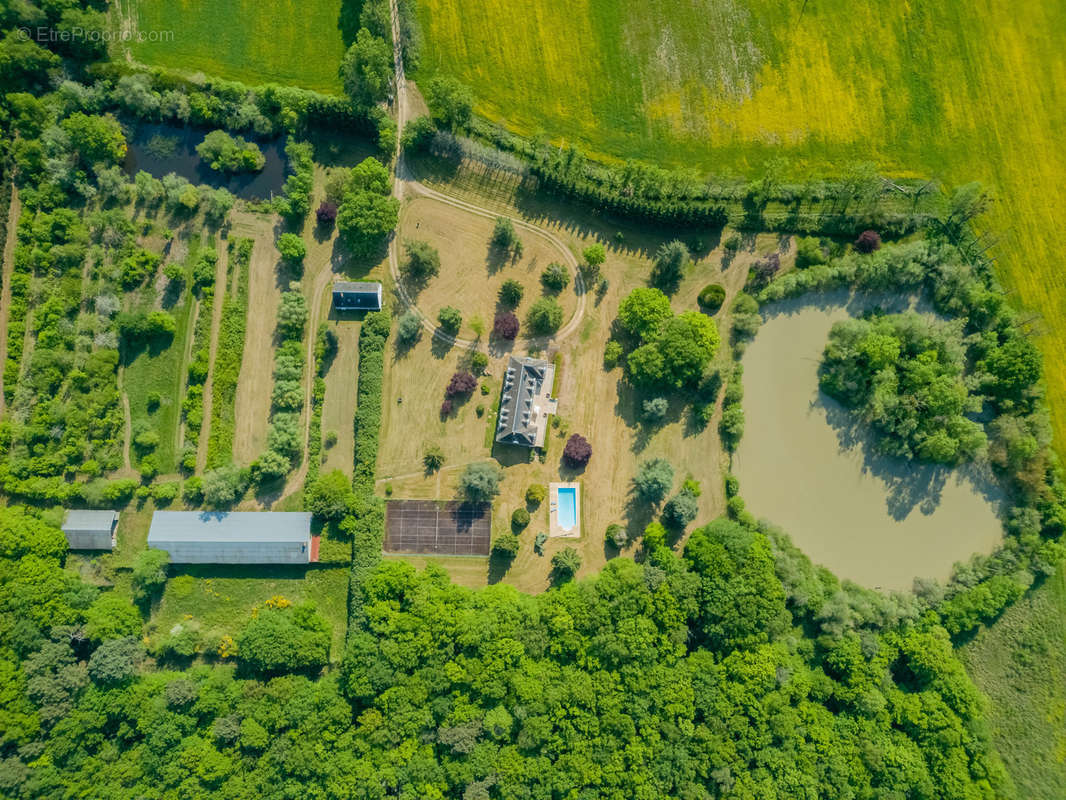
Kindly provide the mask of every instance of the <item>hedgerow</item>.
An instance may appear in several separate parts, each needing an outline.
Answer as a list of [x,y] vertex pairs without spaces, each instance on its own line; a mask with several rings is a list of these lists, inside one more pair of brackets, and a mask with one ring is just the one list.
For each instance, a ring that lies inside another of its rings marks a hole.
[[384,533],[384,503],[374,492],[375,477],[382,413],[383,374],[386,345],[391,325],[389,311],[369,312],[363,322],[359,339],[359,371],[354,429],[354,449],[353,506],[351,514],[342,521],[341,528],[352,537],[352,566],[349,595],[349,631],[360,627],[362,619],[363,582],[380,562]]
[[206,466],[211,469],[221,466],[231,460],[235,422],[235,398],[244,347],[248,298],[248,269],[253,243],[251,239],[240,238],[232,241],[230,246],[228,286],[230,276],[237,273],[237,292],[225,294],[216,349],[212,389],[212,412]]

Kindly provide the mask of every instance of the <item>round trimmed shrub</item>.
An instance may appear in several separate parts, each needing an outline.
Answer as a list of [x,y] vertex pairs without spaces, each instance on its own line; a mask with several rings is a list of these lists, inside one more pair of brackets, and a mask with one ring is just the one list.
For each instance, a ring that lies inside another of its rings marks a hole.
[[861,253],[871,253],[880,248],[882,242],[879,234],[873,230],[864,230],[858,237],[855,242],[855,249]]
[[529,512],[524,508],[518,508],[512,513],[511,522],[512,528],[519,530],[523,529],[528,526],[531,518]]
[[710,313],[714,313],[718,311],[724,302],[726,296],[726,292],[723,286],[715,283],[705,286],[700,292],[698,296],[698,303],[701,309]]

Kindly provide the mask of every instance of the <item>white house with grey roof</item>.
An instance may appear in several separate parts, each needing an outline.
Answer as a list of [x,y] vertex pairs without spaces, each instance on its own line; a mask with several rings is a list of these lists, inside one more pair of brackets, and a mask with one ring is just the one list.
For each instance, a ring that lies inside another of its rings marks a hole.
[[89,510],[73,509],[68,511],[62,527],[70,549],[79,550],[111,550],[115,546],[117,525],[119,517],[118,512],[111,510]]
[[511,356],[503,381],[496,435],[496,442],[529,447],[542,447],[546,437],[549,415],[556,412],[556,400],[550,396],[555,372],[554,364],[541,359]]
[[303,512],[268,512],[158,511],[153,514],[147,542],[148,546],[167,551],[172,563],[213,564],[306,564],[313,560],[312,551],[311,514]]
[[332,287],[332,299],[334,309],[338,311],[381,311],[383,291],[381,282],[358,282],[336,281]]

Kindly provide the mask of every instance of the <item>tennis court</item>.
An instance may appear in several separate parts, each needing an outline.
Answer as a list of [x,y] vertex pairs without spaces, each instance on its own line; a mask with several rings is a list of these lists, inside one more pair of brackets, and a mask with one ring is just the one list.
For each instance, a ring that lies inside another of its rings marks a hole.
[[487,556],[490,551],[491,529],[491,506],[487,504],[474,504],[456,501],[441,502],[426,500],[391,500],[386,503],[386,531],[384,551],[388,553],[402,553],[448,555],[474,555]]

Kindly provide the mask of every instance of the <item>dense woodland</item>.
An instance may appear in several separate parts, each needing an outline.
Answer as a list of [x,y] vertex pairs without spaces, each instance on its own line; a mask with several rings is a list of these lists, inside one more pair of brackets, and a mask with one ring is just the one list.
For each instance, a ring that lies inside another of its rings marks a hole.
[[[6,797],[429,798],[999,798],[1013,791],[984,730],[981,700],[953,652],[953,643],[996,615],[1061,561],[1066,499],[1049,442],[1038,355],[968,237],[968,221],[981,207],[972,189],[905,214],[885,207],[880,178],[858,166],[842,181],[809,187],[792,224],[802,230],[922,230],[926,238],[869,250],[842,248],[781,275],[772,259],[754,267],[748,291],[731,304],[728,340],[734,357],[759,326],[759,304],[833,287],[924,292],[954,323],[931,380],[959,381],[983,407],[986,445],[972,448],[1000,472],[1012,493],[1005,545],[961,567],[950,585],[921,584],[911,593],[887,595],[842,583],[745,510],[735,478],[726,477],[730,517],[701,525],[677,551],[668,547],[662,523],[648,529],[637,560],[613,559],[600,575],[531,597],[499,585],[478,592],[451,585],[442,571],[380,561],[384,503],[374,492],[384,362],[392,321],[388,312],[367,314],[360,329],[354,479],[312,471],[304,500],[351,568],[346,649],[341,663],[329,664],[330,624],[311,606],[273,598],[243,622],[238,636],[204,644],[177,632],[148,651],[143,626],[169,575],[166,562],[148,550],[128,571],[129,594],[89,584],[70,568],[59,523],[63,505],[119,506],[176,501],[178,484],[157,482],[151,430],[139,431],[135,449],[141,480],[108,478],[123,458],[117,369],[128,352],[174,336],[174,315],[133,304],[159,269],[161,253],[148,246],[167,220],[202,212],[206,225],[220,225],[235,201],[226,192],[121,172],[125,116],[229,130],[207,152],[221,169],[253,169],[259,160],[243,138],[288,133],[290,174],[282,197],[265,210],[298,221],[309,215],[313,151],[299,139],[319,126],[370,131],[389,153],[396,133],[378,105],[388,95],[392,45],[384,3],[365,4],[342,70],[347,100],[292,90],[183,79],[99,61],[102,51],[24,42],[12,29],[21,24],[104,26],[95,4],[27,2],[0,9],[5,179],[15,178],[22,198],[10,319],[24,322],[31,304],[34,347],[23,364],[22,325],[10,325],[4,392],[12,410],[0,427],[0,744],[0,794]],[[725,376],[704,374],[720,343],[716,327],[695,311],[673,315],[667,295],[688,254],[668,244],[648,282],[622,302],[614,356],[633,383],[656,396],[686,390],[705,425],[722,391],[722,437],[734,443],[744,431],[738,366]],[[298,460],[290,429],[304,399],[289,385],[303,369],[304,350],[289,344],[316,335],[316,376],[331,345],[326,334],[307,330],[307,307],[289,294],[279,315],[272,426],[267,450],[251,468],[236,469],[214,419],[207,475],[182,480],[182,499],[191,506],[227,507],[253,482],[283,477]],[[544,146],[531,154],[546,185],[612,210],[658,220],[724,220],[715,186],[639,166],[614,170]],[[397,221],[388,167],[370,158],[344,175],[318,216],[336,224],[351,254],[374,254]],[[203,413],[203,331],[198,328],[183,407],[187,449],[179,459],[187,476]],[[465,88],[443,81],[426,86],[437,124],[454,131],[477,125]],[[868,343],[837,351],[843,393],[881,367]],[[794,191],[777,183],[772,164],[764,178],[726,197],[761,212]],[[171,280],[211,307],[212,255],[197,254]],[[868,324],[919,360],[932,346],[897,319]],[[226,299],[222,336],[239,351],[244,315],[240,291]],[[146,231],[124,211],[130,203],[158,209],[159,221]],[[671,498],[662,522],[690,524],[686,502]],[[653,493],[666,462],[644,466],[637,483]],[[232,386],[238,366],[223,360],[213,391]],[[292,240],[278,246],[294,271],[302,255]],[[238,270],[250,248],[235,238],[229,260]],[[311,425],[319,425],[323,389],[315,382]],[[684,178],[680,204],[662,200]]]

